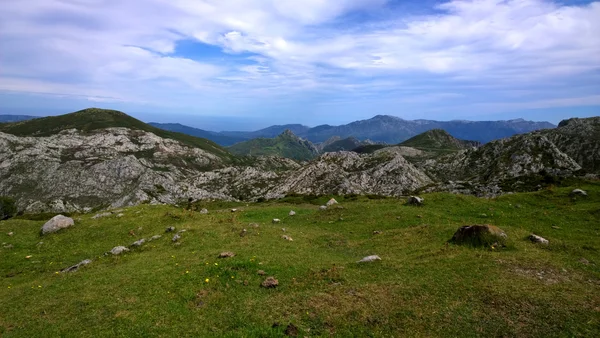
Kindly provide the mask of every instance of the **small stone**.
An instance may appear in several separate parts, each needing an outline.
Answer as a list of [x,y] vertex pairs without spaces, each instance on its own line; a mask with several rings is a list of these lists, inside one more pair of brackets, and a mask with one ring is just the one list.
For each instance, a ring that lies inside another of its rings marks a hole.
[[257,223],[251,223],[250,222],[249,227],[258,228],[259,228],[259,224]]
[[8,236],[12,236],[15,234],[12,232],[7,233]]
[[91,263],[93,262],[89,259],[85,259],[87,260],[84,260],[79,263],[69,267],[62,270],[60,271],[63,273],[69,272],[73,272],[77,271],[80,267]]
[[175,227],[173,226],[169,226],[171,227],[167,227],[165,231],[166,233],[175,231]]
[[247,230],[246,229],[242,229],[242,231],[240,233],[240,237],[244,237],[247,233]]
[[546,245],[550,244],[548,243],[550,242],[546,239],[540,236],[533,234],[532,233],[529,237],[529,238],[532,242],[541,244]]
[[480,214],[479,216],[484,218],[488,217],[488,215],[484,213]]
[[142,238],[142,239],[139,240],[134,242],[135,243],[132,243],[131,247],[139,247],[143,244],[144,244],[146,240]]
[[29,259],[33,256],[29,255],[24,258]]
[[151,237],[150,240],[150,241],[159,239],[163,236],[159,235],[155,235]]
[[286,228],[282,228],[282,231],[285,232],[286,230]]
[[587,196],[587,192],[581,189],[574,189],[570,194],[570,196]]
[[205,208],[204,208],[200,210],[200,213],[203,214],[208,214],[208,210]]
[[119,213],[119,215],[118,213],[116,217],[120,217],[119,218],[124,216],[124,214],[123,213]]
[[42,235],[56,232],[62,229],[68,228],[74,225],[74,221],[72,218],[61,215],[57,215],[44,224],[41,229]]
[[274,288],[278,286],[278,280],[273,277],[268,277],[262,282],[261,286],[267,288]]
[[327,208],[327,206],[323,205],[318,208],[321,210],[326,210]]
[[561,229],[561,228],[557,226],[553,226],[550,228],[555,229]]
[[280,223],[280,219],[275,218],[275,219],[272,220],[272,223]]
[[111,249],[110,253],[114,255],[119,255],[124,252],[128,252],[129,250],[129,249],[123,246],[118,246]]
[[293,240],[290,236],[284,235],[283,234],[282,239],[289,241],[293,241]]
[[180,238],[181,240],[181,235],[177,234],[175,234],[172,239],[172,242],[177,242]]
[[418,218],[422,218],[424,216],[420,215],[415,216]]
[[15,247],[11,244],[6,244],[2,247],[6,249],[11,249]]
[[218,257],[219,258],[226,258],[233,257],[236,255],[232,252],[221,252]]
[[384,232],[380,231],[373,231],[374,236],[375,235],[381,234]]
[[291,210],[288,215],[291,216],[297,215],[296,214],[296,212],[292,210]]
[[292,337],[297,337],[298,335],[298,329],[294,324],[290,323],[286,328],[284,332],[285,335]]
[[113,214],[110,212],[106,212],[104,213],[99,213],[93,216],[92,219],[96,219],[104,217],[110,216]]
[[396,220],[401,220],[401,218],[402,217],[398,216],[397,215]]
[[230,212],[236,212],[239,210],[234,208],[230,210],[232,211]]
[[357,263],[366,262],[373,262],[382,259],[377,255],[373,255],[365,257],[357,262]]
[[422,206],[424,201],[424,199],[420,197],[416,196],[410,196],[407,202],[408,205]]
[[178,233],[183,233],[187,231],[186,229],[181,229],[183,230],[180,230],[176,233],[180,234]]
[[266,274],[265,271],[261,270],[258,270],[257,273],[258,275],[263,276]]
[[338,203],[334,198],[331,198],[326,204],[326,206],[331,206],[335,204],[339,204]]

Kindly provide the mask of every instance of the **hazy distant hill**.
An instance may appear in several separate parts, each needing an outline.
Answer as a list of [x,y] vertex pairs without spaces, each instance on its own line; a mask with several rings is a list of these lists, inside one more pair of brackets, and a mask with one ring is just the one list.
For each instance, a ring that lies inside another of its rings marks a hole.
[[481,143],[476,141],[461,140],[454,137],[444,130],[440,129],[432,129],[409,139],[399,144],[399,145],[404,146],[411,147],[423,150],[454,150],[467,149],[473,147],[477,147],[481,145]]
[[3,123],[16,122],[28,120],[38,118],[38,116],[20,115],[0,115],[0,123]]
[[193,136],[198,137],[205,138],[223,146],[229,146],[234,144],[240,142],[247,140],[248,139],[243,137],[227,136],[220,133],[209,131],[204,130],[183,125],[178,123],[159,123],[151,122],[147,124],[159,128],[170,131],[182,133]]
[[264,156],[276,156],[298,160],[309,160],[318,155],[318,149],[309,141],[301,139],[290,130],[286,130],[274,138],[256,138],[248,141],[237,143],[227,149],[234,154],[239,155]]

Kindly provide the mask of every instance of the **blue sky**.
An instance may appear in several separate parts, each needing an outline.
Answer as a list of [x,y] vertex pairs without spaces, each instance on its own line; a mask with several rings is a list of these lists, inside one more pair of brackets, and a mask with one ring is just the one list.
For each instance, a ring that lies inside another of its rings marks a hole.
[[376,0],[77,0],[4,0],[0,14],[0,113],[43,115],[58,114],[93,106],[122,110],[145,121],[179,122],[210,130],[248,130],[282,123],[341,124],[383,113],[404,118],[489,120],[519,118],[557,122],[566,117],[600,116],[600,1],[503,0],[408,1]]

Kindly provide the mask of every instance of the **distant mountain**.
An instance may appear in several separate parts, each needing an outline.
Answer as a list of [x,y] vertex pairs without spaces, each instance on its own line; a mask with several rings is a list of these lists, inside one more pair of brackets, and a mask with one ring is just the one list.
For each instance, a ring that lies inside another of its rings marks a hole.
[[297,135],[303,134],[307,132],[311,128],[300,124],[289,124],[285,125],[275,125],[262,129],[255,131],[248,132],[238,131],[223,131],[218,133],[225,136],[248,139],[256,138],[260,137],[267,138],[273,138],[281,134],[285,131],[288,130]]
[[38,116],[20,115],[0,115],[0,123],[6,123],[23,121],[38,118]]
[[351,151],[359,147],[367,145],[374,145],[375,143],[369,140],[361,141],[354,137],[350,137],[343,139],[337,136],[329,139],[324,143],[319,145],[321,152]]
[[404,146],[411,147],[423,150],[453,150],[468,149],[468,148],[481,146],[481,142],[473,141],[461,140],[454,137],[446,131],[442,129],[432,129],[411,138],[399,144],[399,145]]
[[275,138],[256,138],[251,140],[238,143],[227,149],[234,154],[239,155],[266,156],[278,156],[302,161],[312,159],[318,155],[318,149],[309,141],[301,139],[290,130],[286,130]]
[[216,132],[208,131],[200,129],[187,126],[177,123],[160,123],[150,122],[149,125],[162,129],[166,130],[185,134],[197,137],[205,138],[223,146],[229,146],[239,142],[245,141],[248,139],[244,137],[227,136]]

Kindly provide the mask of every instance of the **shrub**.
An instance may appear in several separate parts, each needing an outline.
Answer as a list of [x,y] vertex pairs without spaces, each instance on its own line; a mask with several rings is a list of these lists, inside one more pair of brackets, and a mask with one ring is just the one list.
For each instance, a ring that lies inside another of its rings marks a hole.
[[10,198],[11,197],[0,196],[0,220],[5,220],[14,216],[17,212],[17,210],[14,199]]

